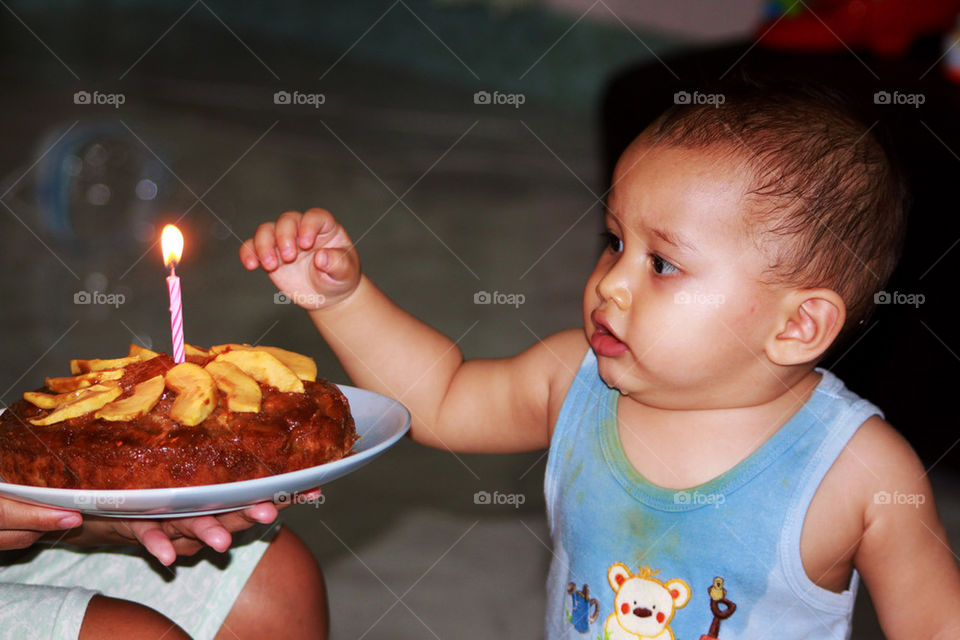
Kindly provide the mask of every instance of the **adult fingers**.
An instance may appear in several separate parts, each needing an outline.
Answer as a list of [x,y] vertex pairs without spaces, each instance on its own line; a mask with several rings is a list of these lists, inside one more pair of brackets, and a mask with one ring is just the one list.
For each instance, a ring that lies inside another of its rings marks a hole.
[[188,538],[180,538],[172,541],[172,544],[178,557],[181,556],[190,556],[207,547],[201,542]]
[[279,514],[278,508],[273,502],[263,502],[249,507],[238,513],[240,517],[244,518],[252,524],[268,524],[274,522]]
[[148,552],[159,560],[163,565],[168,566],[176,560],[177,553],[171,541],[158,522],[150,520],[131,520],[126,523],[133,535]]
[[318,499],[322,494],[321,487],[316,487],[311,489],[300,492],[298,494],[302,499],[306,501],[310,501]]
[[222,552],[228,549],[232,540],[230,533],[221,524],[214,516],[199,516],[188,518],[178,519],[166,522],[167,526],[172,527],[175,531],[188,538],[198,540],[218,551]]
[[34,505],[4,498],[0,498],[0,530],[10,529],[40,531],[40,532],[67,529],[79,526],[82,522],[82,517],[78,512]]
[[43,534],[40,532],[34,531],[14,530],[0,531],[0,551],[5,550],[22,549],[32,546]]
[[216,515],[215,518],[225,530],[231,533],[245,530],[257,524],[268,524],[274,522],[278,515],[278,508],[272,503],[267,502],[253,505],[244,509]]

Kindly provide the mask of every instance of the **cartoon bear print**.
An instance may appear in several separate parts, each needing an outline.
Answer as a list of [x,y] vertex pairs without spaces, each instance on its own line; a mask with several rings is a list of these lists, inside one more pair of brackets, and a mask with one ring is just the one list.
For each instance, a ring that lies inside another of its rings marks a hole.
[[674,640],[675,636],[669,626],[676,610],[685,606],[690,599],[691,590],[688,584],[680,579],[672,579],[665,583],[654,577],[658,572],[643,566],[636,575],[623,563],[615,563],[608,569],[608,581],[615,594],[614,612],[607,618],[605,625],[605,637],[609,640],[635,640],[639,639]]

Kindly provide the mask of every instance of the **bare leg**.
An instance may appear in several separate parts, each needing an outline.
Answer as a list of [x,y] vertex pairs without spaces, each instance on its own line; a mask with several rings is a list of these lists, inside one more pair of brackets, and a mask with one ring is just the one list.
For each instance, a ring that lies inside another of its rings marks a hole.
[[309,549],[292,531],[282,526],[235,602],[216,637],[217,640],[244,638],[326,639],[329,631],[329,621],[325,587],[321,570]]
[[111,638],[121,638],[133,640],[156,640],[160,638],[167,640],[190,640],[189,636],[176,624],[159,612],[138,603],[98,595],[93,597],[89,602],[80,631],[79,640],[95,640]]

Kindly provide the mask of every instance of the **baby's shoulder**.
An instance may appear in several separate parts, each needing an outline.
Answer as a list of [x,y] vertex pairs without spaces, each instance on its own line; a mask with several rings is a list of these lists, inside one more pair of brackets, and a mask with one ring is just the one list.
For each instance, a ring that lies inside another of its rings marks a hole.
[[549,421],[551,434],[564,399],[570,388],[589,347],[583,329],[569,329],[552,335],[538,343],[537,347],[544,368],[548,371],[549,381]]
[[903,478],[916,478],[924,473],[923,464],[909,443],[893,426],[878,415],[873,415],[865,421],[855,433],[839,456],[837,461],[848,476],[861,476],[869,487]]
[[847,507],[855,506],[860,515],[864,515],[871,505],[882,499],[884,495],[914,484],[918,478],[925,476],[925,471],[919,458],[905,438],[890,424],[878,415],[872,415],[858,428],[827,473],[815,497],[832,499],[843,495]]
[[806,513],[802,532],[801,549],[804,567],[809,578],[822,587],[839,592],[849,583],[849,571],[854,564],[867,528],[879,513],[898,514],[913,510],[883,510],[883,505],[895,500],[919,499],[932,501],[928,486],[924,487],[922,464],[905,439],[886,421],[875,415],[866,420],[858,429],[837,458],[820,483]]

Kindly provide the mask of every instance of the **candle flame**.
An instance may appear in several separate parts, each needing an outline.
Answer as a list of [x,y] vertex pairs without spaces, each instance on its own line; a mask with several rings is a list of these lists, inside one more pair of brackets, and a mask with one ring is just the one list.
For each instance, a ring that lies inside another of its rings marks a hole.
[[181,233],[176,226],[168,224],[163,228],[161,238],[161,244],[165,267],[176,266],[179,262],[182,255],[184,239]]

